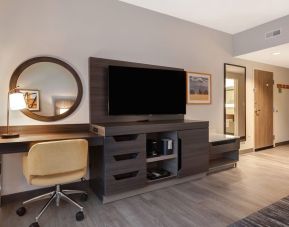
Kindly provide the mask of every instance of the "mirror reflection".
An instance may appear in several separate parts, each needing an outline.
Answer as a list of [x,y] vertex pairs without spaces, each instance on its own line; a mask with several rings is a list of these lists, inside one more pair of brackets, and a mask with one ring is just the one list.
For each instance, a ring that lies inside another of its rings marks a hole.
[[50,62],[39,62],[31,65],[22,72],[17,81],[17,86],[19,86],[20,90],[24,95],[27,107],[28,110],[38,115],[45,116],[55,116],[60,115],[68,111],[72,107],[76,100],[78,93],[78,88],[77,83],[75,79],[71,73],[64,67],[58,64]]
[[225,117],[224,128],[225,134],[239,136],[242,140],[246,140],[246,68],[242,66],[233,65],[229,64],[225,64]]

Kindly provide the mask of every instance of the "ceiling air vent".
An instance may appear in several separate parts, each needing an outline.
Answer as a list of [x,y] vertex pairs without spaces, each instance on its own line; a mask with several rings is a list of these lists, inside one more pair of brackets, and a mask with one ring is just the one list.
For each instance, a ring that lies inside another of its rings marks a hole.
[[266,39],[273,38],[277,37],[277,36],[281,35],[281,29],[277,29],[279,30],[276,30],[265,33],[265,37]]

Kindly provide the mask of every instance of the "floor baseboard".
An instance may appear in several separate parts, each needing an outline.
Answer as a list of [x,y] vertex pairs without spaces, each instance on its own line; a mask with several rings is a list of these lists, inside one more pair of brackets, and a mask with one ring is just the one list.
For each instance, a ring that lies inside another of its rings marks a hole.
[[241,155],[254,152],[254,149],[252,148],[248,148],[250,149],[244,149],[239,151],[240,156]]
[[276,148],[278,146],[288,145],[289,144],[289,140],[287,141],[279,142],[275,144]]
[[273,148],[273,144],[272,146],[263,147],[261,148],[255,149],[256,152],[264,150]]

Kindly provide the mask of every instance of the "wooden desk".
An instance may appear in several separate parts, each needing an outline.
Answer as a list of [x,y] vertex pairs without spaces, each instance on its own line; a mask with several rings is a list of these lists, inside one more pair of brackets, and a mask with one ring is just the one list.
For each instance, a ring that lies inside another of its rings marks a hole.
[[[84,139],[88,140],[90,146],[103,146],[103,137],[90,132],[88,130],[89,127],[83,127],[84,125],[76,125],[72,127],[70,126],[68,131],[67,127],[61,126],[44,126],[40,133],[41,126],[30,126],[24,127],[19,130],[20,134],[20,138],[6,139],[0,139],[0,167],[1,165],[0,172],[0,207],[1,205],[1,200],[2,178],[2,154],[21,153],[28,152],[31,143],[43,142],[59,140],[80,139]],[[40,131],[37,134],[36,131]],[[77,131],[77,129],[80,130],[82,131]],[[82,130],[85,129],[85,131]]]

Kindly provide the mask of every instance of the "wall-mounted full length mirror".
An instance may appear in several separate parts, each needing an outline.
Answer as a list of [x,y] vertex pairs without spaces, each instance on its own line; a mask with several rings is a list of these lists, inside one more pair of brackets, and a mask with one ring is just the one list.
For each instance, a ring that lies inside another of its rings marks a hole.
[[246,67],[235,65],[229,64],[225,64],[224,67],[224,76],[225,74],[224,83],[225,81],[224,88],[224,134],[239,136],[242,141],[246,140]]
[[30,59],[21,64],[14,72],[10,81],[10,88],[20,87],[18,88],[24,95],[27,107],[22,112],[26,115],[34,119],[42,121],[54,121],[62,119],[71,114],[77,107],[81,101],[82,93],[82,85],[79,77],[75,70],[66,63],[58,59],[50,57],[39,57]]

